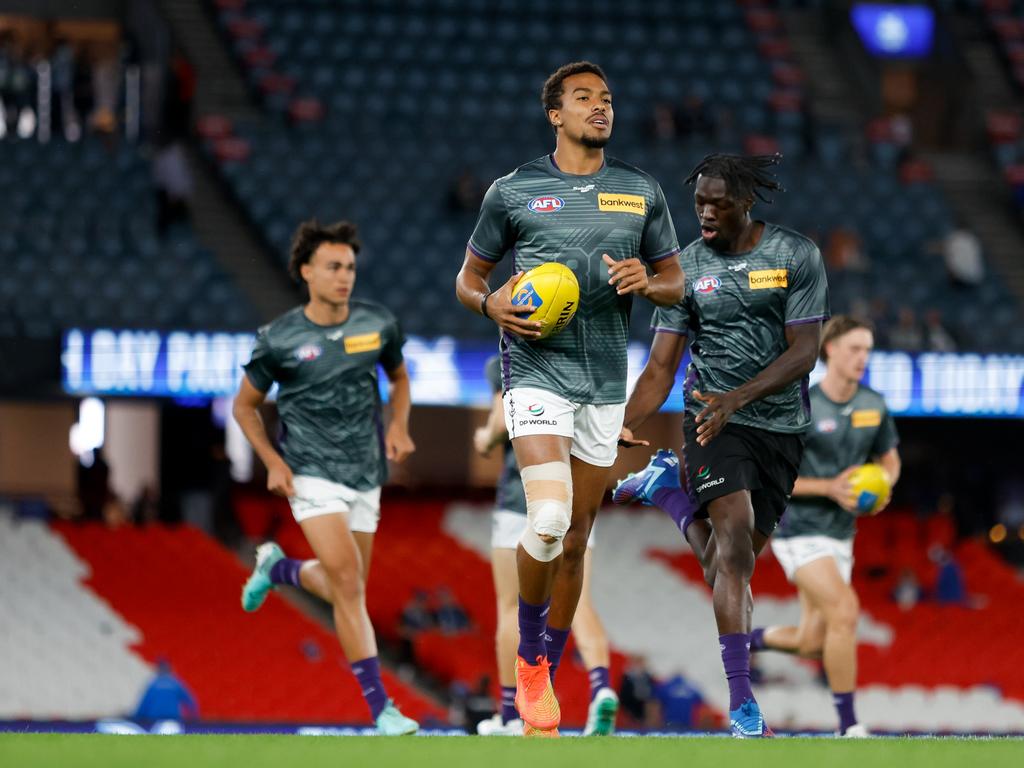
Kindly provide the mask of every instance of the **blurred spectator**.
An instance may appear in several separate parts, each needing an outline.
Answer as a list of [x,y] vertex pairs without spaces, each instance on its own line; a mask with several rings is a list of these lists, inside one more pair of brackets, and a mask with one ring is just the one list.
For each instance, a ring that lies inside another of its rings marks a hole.
[[164,144],[155,151],[153,162],[153,178],[158,200],[158,215],[157,228],[160,235],[164,237],[175,223],[187,221],[189,214],[189,203],[193,190],[193,183],[182,144],[178,140]]
[[641,656],[635,655],[629,657],[621,679],[618,693],[622,710],[645,727],[658,727],[660,718],[658,702],[655,696],[655,682],[647,668],[645,659]]
[[979,595],[972,595],[968,592],[962,567],[956,559],[952,551],[941,546],[932,546],[929,552],[929,558],[938,565],[938,571],[933,596],[936,602],[943,605],[952,605],[970,608],[983,608],[987,603],[987,598]]
[[138,705],[133,718],[143,720],[171,719],[178,720],[196,720],[199,716],[198,704],[189,689],[174,674],[167,659],[159,659],[156,675],[147,687]]
[[907,567],[902,569],[899,579],[893,589],[891,594],[892,598],[903,611],[909,611],[922,599],[922,590],[913,570]]
[[109,483],[109,466],[105,460],[102,448],[97,448],[90,453],[83,454],[79,461],[77,481],[78,496],[81,506],[83,520],[99,520],[103,518],[104,508],[111,494]]
[[418,634],[431,629],[435,626],[434,616],[430,609],[427,592],[421,590],[416,590],[409,603],[403,608],[399,620],[399,635],[410,640]]
[[861,238],[854,230],[843,227],[839,227],[829,234],[825,249],[825,261],[830,270],[838,271],[866,272],[870,267],[869,261],[863,249]]
[[955,352],[957,348],[957,343],[947,329],[943,326],[941,310],[936,309],[926,311],[925,318],[924,341],[924,350],[938,352]]
[[679,137],[685,139],[697,136],[712,140],[716,137],[716,122],[709,111],[703,97],[698,92],[692,92],[687,95],[678,111],[676,123]]
[[434,615],[438,628],[445,634],[456,634],[467,630],[470,626],[469,618],[462,606],[458,603],[451,591],[445,587],[439,587],[436,593],[437,606]]
[[675,140],[678,134],[678,129],[675,116],[670,105],[663,102],[655,105],[651,120],[650,130],[651,136],[655,141],[663,142]]
[[138,497],[132,502],[130,515],[133,522],[138,525],[145,525],[151,523],[157,522],[160,516],[159,498],[154,488],[150,485],[146,485],[140,492]]
[[454,213],[475,212],[479,210],[485,191],[484,186],[470,169],[464,168],[452,183],[449,189],[448,200],[449,210]]
[[102,43],[96,43],[91,48],[93,89],[95,101],[95,106],[90,118],[91,125],[98,132],[104,134],[113,134],[117,127],[117,113],[121,75],[119,58],[116,50],[111,50],[109,45]]
[[22,138],[28,138],[35,132],[36,122],[33,107],[35,96],[35,72],[28,53],[27,46],[9,30],[0,32],[0,138],[9,135],[16,135]]
[[916,352],[924,349],[924,338],[915,313],[911,307],[900,307],[897,325],[891,329],[888,335],[891,348],[896,350]]
[[655,686],[655,692],[661,708],[663,724],[669,728],[692,730],[697,727],[703,701],[698,691],[681,675],[677,675]]
[[130,523],[131,519],[127,507],[118,495],[110,492],[102,509],[102,518],[106,526],[111,529],[119,528]]
[[52,74],[52,85],[53,125],[55,130],[69,142],[79,141],[82,133],[81,120],[75,106],[75,95],[74,91],[76,71],[76,52],[72,42],[59,36],[56,40],[51,58]]
[[974,233],[964,228],[955,228],[943,239],[941,247],[946,268],[952,281],[958,285],[972,287],[981,283],[984,278],[985,270],[980,241]]

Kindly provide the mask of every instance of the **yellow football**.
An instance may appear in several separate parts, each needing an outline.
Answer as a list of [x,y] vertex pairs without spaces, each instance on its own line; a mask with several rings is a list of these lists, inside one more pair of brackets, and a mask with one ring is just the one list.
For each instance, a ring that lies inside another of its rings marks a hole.
[[860,466],[852,472],[849,478],[856,501],[858,514],[867,515],[873,514],[878,511],[889,494],[891,488],[887,473],[879,464],[868,463]]
[[512,295],[512,303],[517,306],[532,304],[535,309],[529,316],[529,320],[541,323],[541,340],[562,331],[572,319],[578,307],[579,301],[579,286],[576,276],[570,268],[560,263],[549,262],[530,270],[523,275],[513,288]]

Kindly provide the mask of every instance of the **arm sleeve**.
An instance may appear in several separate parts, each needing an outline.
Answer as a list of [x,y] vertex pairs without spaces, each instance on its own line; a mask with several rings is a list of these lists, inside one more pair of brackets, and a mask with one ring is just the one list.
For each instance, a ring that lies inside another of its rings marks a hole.
[[489,358],[485,364],[485,375],[489,383],[494,394],[498,394],[503,392],[500,358],[496,355]]
[[261,392],[266,392],[270,389],[277,377],[278,366],[274,352],[269,341],[269,328],[261,328],[257,335],[250,361],[243,366],[250,383]]
[[675,229],[672,220],[661,186],[656,184],[654,200],[643,230],[641,245],[641,257],[649,264],[678,254],[680,250]]
[[689,335],[690,323],[691,318],[689,296],[690,287],[687,285],[687,291],[682,300],[669,307],[657,307],[652,319],[651,331],[655,333],[662,332],[685,336]]
[[383,333],[383,343],[379,361],[385,371],[392,371],[399,367],[404,361],[403,348],[405,341],[404,334],[397,319],[393,317]]
[[822,258],[819,249],[812,244],[808,244],[796,258],[790,271],[785,311],[785,324],[790,325],[814,322],[827,319],[830,314],[827,278]]
[[871,452],[871,456],[881,456],[898,445],[899,441],[898,434],[893,417],[888,408],[884,408],[883,418],[872,445]]
[[486,192],[476,224],[468,244],[468,249],[481,259],[497,263],[514,244],[515,240],[512,224],[500,191],[494,181]]

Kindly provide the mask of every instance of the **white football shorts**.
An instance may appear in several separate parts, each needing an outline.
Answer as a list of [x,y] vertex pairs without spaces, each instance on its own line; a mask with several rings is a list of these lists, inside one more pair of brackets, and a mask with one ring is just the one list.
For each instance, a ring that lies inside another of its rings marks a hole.
[[625,403],[600,405],[574,403],[548,390],[526,387],[517,387],[504,392],[503,399],[506,426],[511,439],[527,435],[550,434],[567,437],[572,440],[570,455],[594,466],[609,467],[615,462],[625,409]]
[[835,560],[841,576],[846,584],[850,584],[852,575],[853,559],[853,538],[842,540],[827,536],[817,535],[774,538],[771,541],[772,552],[782,567],[791,584],[798,569],[811,562],[824,557],[831,557]]
[[375,533],[380,519],[380,502],[381,490],[380,486],[364,491],[358,491],[347,486],[318,477],[298,475],[293,478],[295,495],[289,498],[293,516],[297,522],[321,515],[339,513],[346,516],[351,532]]

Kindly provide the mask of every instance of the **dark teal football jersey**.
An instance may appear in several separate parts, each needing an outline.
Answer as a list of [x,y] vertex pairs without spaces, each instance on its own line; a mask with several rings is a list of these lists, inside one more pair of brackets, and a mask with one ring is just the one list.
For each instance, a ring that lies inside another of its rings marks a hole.
[[544,340],[527,341],[505,333],[500,343],[505,387],[534,387],[549,390],[575,403],[609,404],[625,402],[626,388],[628,326],[632,297],[618,295],[608,281],[608,267],[601,258],[606,253],[614,259],[641,258],[648,263],[679,256],[677,239],[662,190],[650,175],[609,157],[603,167],[593,175],[579,176],[563,173],[548,154],[495,181],[488,190],[474,231],[468,243],[469,250],[480,258],[497,263],[510,255],[512,271],[527,271],[547,262],[559,262],[572,269],[580,285],[580,304],[572,321],[558,334]]
[[318,477],[359,490],[368,490],[383,484],[388,473],[383,446],[382,410],[377,369],[378,363],[390,372],[403,363],[402,347],[404,339],[397,321],[389,310],[371,301],[351,300],[349,318],[339,325],[319,326],[307,318],[302,307],[296,307],[259,330],[251,360],[244,366],[248,379],[259,391],[267,392],[275,381],[279,384],[277,404],[283,427],[281,444],[285,461],[295,474]]
[[[765,224],[759,243],[749,253],[724,255],[698,240],[686,246],[680,259],[688,281],[683,299],[673,307],[657,309],[653,323],[654,331],[684,334],[689,337],[692,362],[686,378],[686,410],[695,415],[705,406],[689,395],[694,388],[704,393],[732,391],[756,376],[788,348],[785,332],[786,326],[823,321],[829,316],[827,278],[820,253],[813,241],[793,231],[771,224]],[[730,422],[782,433],[803,433],[809,422],[805,380],[794,382],[781,391],[745,406],[733,415]]]

